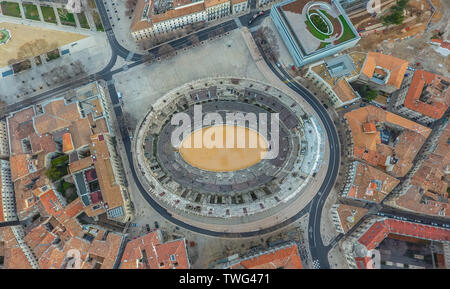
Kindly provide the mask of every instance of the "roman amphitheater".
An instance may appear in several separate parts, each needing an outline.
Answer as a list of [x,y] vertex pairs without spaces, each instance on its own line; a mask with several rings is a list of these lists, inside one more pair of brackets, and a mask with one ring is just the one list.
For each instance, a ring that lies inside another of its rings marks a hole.
[[[149,196],[174,217],[192,226],[219,232],[241,232],[259,230],[277,225],[299,213],[314,196],[323,180],[322,174],[327,168],[323,165],[328,146],[325,132],[318,117],[301,107],[302,102],[271,86],[255,80],[224,77],[200,80],[175,89],[158,99],[138,126],[133,139],[133,161],[139,179]],[[235,143],[239,136],[247,141],[252,138],[257,140],[258,146],[239,148],[216,148],[206,145],[202,147],[189,146],[198,134],[203,142],[206,134],[227,143],[231,135],[238,135],[230,141]],[[226,116],[230,113],[241,113],[245,116],[250,113],[267,118],[267,133],[263,134],[248,122],[229,122]],[[172,135],[180,126],[171,122],[172,116],[182,111],[193,120],[183,133],[183,137],[172,141]],[[202,117],[209,113],[215,113],[223,119],[224,123],[202,121]],[[279,136],[279,152],[271,157],[265,157],[274,147],[275,133]],[[273,113],[278,113],[279,126],[272,126]],[[194,112],[201,103],[201,118],[194,117]]]

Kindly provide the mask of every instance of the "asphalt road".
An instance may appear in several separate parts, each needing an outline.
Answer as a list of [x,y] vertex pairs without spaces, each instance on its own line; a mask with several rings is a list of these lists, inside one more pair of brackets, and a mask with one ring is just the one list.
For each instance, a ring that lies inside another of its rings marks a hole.
[[325,179],[316,195],[311,202],[309,219],[308,236],[311,254],[313,261],[321,268],[330,268],[327,255],[331,247],[323,244],[320,231],[320,225],[322,210],[324,203],[332,189],[336,180],[338,172],[340,160],[340,145],[336,129],[332,120],[328,113],[319,100],[312,95],[309,91],[299,84],[295,82],[290,82],[291,78],[287,72],[282,69],[277,70],[275,66],[270,62],[262,51],[261,47],[258,45],[260,52],[267,64],[275,75],[282,81],[288,80],[285,84],[296,92],[308,102],[318,115],[325,128],[328,138],[330,154],[330,158],[328,161],[328,167]]
[[[325,127],[329,138],[330,150],[330,156],[325,181],[320,188],[319,192],[305,208],[289,219],[277,225],[263,230],[240,233],[226,233],[207,230],[190,225],[175,218],[164,208],[157,203],[149,196],[137,177],[133,162],[130,137],[127,130],[123,125],[123,114],[120,106],[114,106],[119,103],[116,89],[113,82],[108,82],[108,89],[114,108],[121,132],[133,178],[144,199],[160,214],[174,224],[189,230],[202,234],[218,237],[238,238],[245,237],[252,237],[272,232],[293,222],[306,213],[310,212],[309,229],[308,234],[311,254],[315,262],[321,268],[329,268],[327,255],[329,250],[342,238],[342,234],[338,235],[328,246],[324,246],[320,234],[320,219],[324,203],[335,182],[340,162],[339,142],[335,127],[325,108],[321,104],[310,92],[297,83],[288,81],[287,85],[305,99],[316,111]],[[132,53],[118,43],[114,35],[104,4],[101,0],[95,0],[112,50],[112,56],[106,67],[100,71],[50,90],[23,101],[8,106],[7,113],[11,112],[56,96],[62,92],[98,80],[111,80],[113,75],[148,61],[141,55]],[[398,211],[384,205],[377,213],[378,215],[407,220],[435,226],[448,226],[448,222],[411,213]],[[223,33],[236,29],[237,25],[233,19],[208,28],[196,33],[200,41],[206,40],[217,31]],[[186,35],[185,37],[171,41],[169,44],[178,50],[193,44]],[[278,71],[274,65],[268,61],[262,54],[272,71],[283,81],[292,78],[283,70]],[[112,71],[118,56],[132,62],[126,66]],[[248,21],[255,12],[254,10],[240,17],[241,22],[244,26],[248,26]],[[0,227],[21,224],[22,222],[6,222],[0,223]],[[147,51],[154,56],[160,57],[158,47]],[[255,25],[270,14],[268,9],[265,14],[251,24]]]
[[[149,196],[137,177],[133,162],[130,137],[127,130],[123,125],[123,114],[120,106],[114,106],[119,103],[116,89],[113,82],[108,82],[108,89],[114,108],[121,132],[133,178],[144,199],[160,214],[171,222],[179,226],[192,231],[210,236],[234,238],[251,237],[257,236],[269,233],[281,228],[295,221],[309,211],[312,217],[313,233],[312,241],[315,246],[313,256],[319,256],[319,251],[324,250],[320,235],[320,230],[315,229],[320,227],[320,214],[323,203],[329,191],[334,183],[335,171],[327,171],[327,182],[323,184],[320,190],[322,193],[314,198],[312,202],[301,211],[289,219],[279,224],[262,230],[239,233],[226,233],[202,229],[183,222],[175,218],[164,208],[157,203]],[[141,64],[145,62],[141,54],[133,54],[119,44],[115,37],[104,6],[102,1],[95,0],[112,50],[112,56],[108,64],[105,68],[98,72],[74,81],[40,94],[21,102],[16,103],[8,107],[8,113],[23,107],[34,104],[54,96],[62,92],[96,80],[111,80],[113,75],[122,71]],[[238,27],[234,20],[230,20],[202,30],[196,33],[199,41],[204,41],[210,39],[216,32],[225,33]],[[326,122],[327,113],[317,100],[311,95],[304,88],[297,84],[288,83],[288,85],[308,101],[318,112],[322,120]],[[192,45],[188,35],[179,39],[169,42],[172,47],[178,50],[188,46]],[[133,62],[125,68],[124,67],[111,71],[119,56]],[[248,26],[248,20],[256,12],[251,12],[241,17],[243,25]],[[147,51],[155,57],[160,57],[158,47]],[[269,15],[269,10],[267,12],[251,25],[254,25]],[[269,62],[268,63],[274,72],[281,79],[285,78],[277,72]],[[327,132],[334,130],[332,124],[326,126]],[[326,265],[326,254],[322,257],[318,258]],[[338,147],[332,146],[332,151],[340,152]],[[339,155],[337,152],[337,161],[334,157],[334,163],[339,163]],[[337,144],[337,136],[334,136]]]
[[129,58],[128,59],[132,61],[137,61],[141,59],[142,55],[138,54],[134,54],[119,44],[119,43],[115,37],[114,32],[110,23],[108,14],[104,5],[106,2],[104,3],[100,0],[95,0],[98,9],[103,25],[103,26],[108,38],[108,40],[114,53],[125,59]]
[[[228,233],[208,230],[190,225],[175,218],[163,207],[150,197],[141,183],[138,176],[133,164],[133,160],[130,136],[121,119],[123,115],[120,105],[115,107],[115,112],[119,123],[128,160],[133,178],[144,199],[161,215],[171,222],[186,229],[202,234],[219,237],[237,238],[244,237],[253,237],[269,233],[279,229],[295,221],[308,211],[310,214],[309,238],[310,248],[313,260],[317,260],[320,264],[321,268],[329,268],[327,255],[330,247],[324,246],[320,235],[320,219],[323,205],[336,180],[340,160],[339,147],[339,142],[336,130],[333,123],[326,110],[315,97],[299,84],[288,82],[287,85],[295,91],[307,101],[316,111],[324,125],[329,137],[330,149],[330,156],[329,165],[325,179],[316,196],[307,207],[289,219],[279,224],[262,230],[237,233]],[[267,63],[272,70],[281,80],[290,79],[286,72],[279,73],[275,68],[263,55]],[[111,84],[109,92],[114,104],[118,104],[117,93]],[[226,28],[230,21],[222,23]],[[174,45],[184,45],[183,41]],[[203,35],[208,36],[209,32],[205,31]]]

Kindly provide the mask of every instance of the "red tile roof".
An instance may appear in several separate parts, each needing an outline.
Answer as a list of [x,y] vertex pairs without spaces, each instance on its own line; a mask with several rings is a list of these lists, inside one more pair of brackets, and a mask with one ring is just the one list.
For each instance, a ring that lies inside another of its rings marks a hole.
[[[127,244],[123,255],[120,268],[123,269],[189,269],[190,267],[188,258],[184,239],[172,241],[165,243],[161,243],[160,236],[159,237],[160,231],[155,231],[131,241]],[[142,259],[146,255],[146,261]]]
[[[434,119],[440,119],[444,114],[448,108],[450,101],[450,89],[445,89],[441,83],[441,79],[450,83],[450,78],[445,77],[429,72],[421,70],[416,70],[410,84],[405,100],[404,105],[408,108]],[[425,90],[430,96],[430,100],[427,102],[420,101],[420,97]]]
[[390,55],[386,55],[379,53],[373,52],[369,52],[365,65],[362,69],[362,73],[366,75],[367,77],[372,78],[375,72],[386,74],[384,72],[377,68],[378,67],[388,70],[390,74],[386,84],[399,88],[400,88],[408,65],[408,61],[398,58],[394,57]]
[[74,149],[72,141],[72,138],[70,133],[64,133],[62,139],[63,137],[63,152],[66,153],[72,151]]
[[[50,189],[45,192],[39,195],[39,199],[41,203],[47,212],[49,214],[53,216],[58,219],[63,213],[64,208],[58,199],[54,191]],[[40,189],[37,190],[41,191]]]
[[260,255],[256,257],[244,260],[235,265],[230,268],[235,269],[276,269],[280,268],[287,269],[302,269],[302,263],[299,255],[297,246],[294,244],[286,248],[279,249],[274,252],[270,252]]
[[450,242],[450,230],[438,227],[403,221],[388,218],[384,220],[374,223],[360,238],[358,242],[364,245],[369,250],[375,249],[389,234],[393,234],[413,237],[416,238],[437,241],[443,241]]

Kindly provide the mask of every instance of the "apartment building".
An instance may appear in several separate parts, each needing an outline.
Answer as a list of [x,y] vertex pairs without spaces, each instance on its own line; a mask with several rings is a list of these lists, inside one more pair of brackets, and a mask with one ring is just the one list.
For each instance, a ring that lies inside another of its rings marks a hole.
[[353,150],[352,154],[355,159],[362,161],[373,167],[383,171],[395,178],[404,177],[412,167],[414,159],[431,132],[430,128],[424,126],[372,105],[364,107],[348,112],[344,116],[346,122],[351,132],[352,146]]
[[[14,185],[17,212],[20,220],[33,215],[39,208],[40,197],[39,188],[50,188],[53,184],[47,174],[55,159],[67,163],[67,172],[72,176],[76,191],[87,215],[93,217],[106,213],[108,218],[118,221],[125,222],[131,218],[132,214],[131,202],[128,195],[127,186],[120,159],[114,145],[114,134],[110,124],[110,105],[101,86],[97,82],[75,89],[73,97],[66,99],[61,98],[51,100],[22,110],[14,113],[7,119],[9,138],[11,173],[11,179]],[[58,198],[63,209],[66,205],[62,198]]]
[[248,8],[247,1],[243,0],[202,0],[198,1],[194,0],[159,0],[155,1],[149,0],[138,0],[131,26],[131,33],[135,40],[152,37],[156,35],[169,32],[197,22],[213,21],[227,16],[233,13],[240,13],[244,11]]
[[17,220],[17,219],[14,190],[14,184],[11,177],[11,173],[10,162],[7,160],[0,160],[1,195],[1,206],[0,211],[3,214],[0,216],[0,220],[7,221],[13,221]]
[[0,122],[0,157],[9,157],[9,150],[8,137],[7,126],[6,121],[2,120]]
[[251,252],[243,256],[239,257],[235,255],[228,257],[228,261],[220,267],[226,269],[302,269],[303,265],[299,253],[297,245],[295,242],[286,242],[272,247],[266,250]]
[[343,55],[315,63],[309,66],[305,78],[311,80],[315,85],[318,88],[329,96],[333,105],[337,108],[353,103],[361,98],[358,93],[354,91],[350,84],[350,83],[358,78],[367,57],[366,53],[356,52],[351,52],[353,53]]
[[366,60],[359,77],[357,80],[358,83],[366,84],[374,89],[386,92],[387,93],[391,93],[400,88],[408,67],[408,61],[388,55],[374,52],[368,52]]
[[351,234],[344,239],[342,246],[345,257],[350,268],[355,269],[373,269],[381,264],[376,264],[377,261],[374,252],[379,246],[390,234],[400,236],[406,236],[414,239],[431,240],[445,244],[449,244],[450,240],[450,230],[444,228],[420,224],[407,221],[402,221],[394,219],[388,218],[373,217],[366,220]]
[[156,230],[145,235],[134,239],[127,243],[121,260],[120,269],[189,269],[190,265],[186,245],[187,241],[183,238],[164,242],[164,233],[160,230]]
[[351,229],[367,214],[368,210],[363,208],[342,204],[336,204],[331,207],[330,211],[333,223],[335,225],[336,231],[340,233],[345,234]]
[[393,105],[393,110],[399,114],[416,121],[428,124],[433,122],[443,117],[447,110],[450,104],[450,91],[449,87],[450,83],[450,78],[446,77],[422,70],[417,70],[412,74],[405,78],[400,89],[394,92],[391,98]]
[[248,0],[231,0],[232,10],[232,14],[236,14],[241,13],[247,10],[248,8]]

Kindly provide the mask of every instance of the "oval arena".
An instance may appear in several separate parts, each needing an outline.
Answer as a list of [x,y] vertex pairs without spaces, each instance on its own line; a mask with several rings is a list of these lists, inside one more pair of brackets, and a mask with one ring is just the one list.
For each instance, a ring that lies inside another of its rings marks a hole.
[[[232,78],[216,78],[197,81],[172,90],[157,101],[136,129],[133,146],[134,164],[140,180],[150,197],[167,210],[175,217],[191,225],[215,231],[236,232],[260,229],[278,224],[299,212],[315,194],[311,187],[314,177],[322,168],[326,138],[321,125],[315,116],[310,115],[291,97],[277,89],[255,80]],[[239,135],[239,130],[247,141],[252,137],[256,138],[259,144],[256,148],[216,147],[204,146],[197,148],[192,146],[196,134],[200,134],[200,139],[205,140],[204,135],[209,134],[208,140],[220,137],[225,145],[230,135]],[[237,123],[204,123],[203,116],[214,113],[225,120],[227,114],[264,115],[267,121],[265,136],[261,135],[248,121]],[[183,136],[173,141],[172,136],[180,126],[178,122],[172,123],[172,118],[179,113],[185,113],[192,121],[188,127],[182,131]],[[195,117],[194,108],[201,104],[201,118]],[[279,125],[274,128],[272,119],[276,113]],[[275,145],[275,134],[278,134],[278,152]],[[268,151],[272,152],[271,157],[265,157]]]

